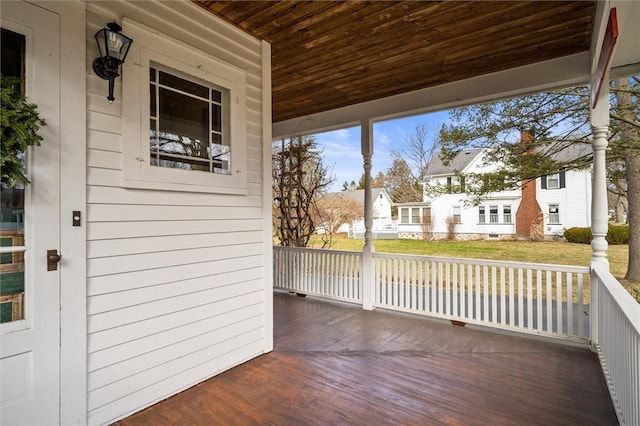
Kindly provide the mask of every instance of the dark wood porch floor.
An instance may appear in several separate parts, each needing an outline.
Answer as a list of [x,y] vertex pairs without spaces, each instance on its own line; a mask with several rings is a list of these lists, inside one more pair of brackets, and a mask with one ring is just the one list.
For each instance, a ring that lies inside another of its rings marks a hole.
[[596,355],[587,350],[479,329],[457,327],[445,322],[378,310],[370,312],[354,307],[281,293],[274,293],[275,326],[275,350],[233,369],[117,423],[121,426],[142,425],[382,425],[615,425],[617,420]]

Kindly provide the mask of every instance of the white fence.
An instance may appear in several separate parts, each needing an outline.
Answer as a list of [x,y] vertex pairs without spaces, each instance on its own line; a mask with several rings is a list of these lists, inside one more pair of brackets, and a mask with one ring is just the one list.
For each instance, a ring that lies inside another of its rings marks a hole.
[[620,423],[628,425],[640,425],[640,306],[629,293],[625,291],[608,271],[594,268],[591,274],[593,294],[593,303],[592,326],[594,330],[593,337],[593,344],[599,355],[607,383]]
[[299,248],[276,246],[274,250],[274,287],[302,294],[320,296],[333,299],[357,303],[362,303],[362,294],[361,265],[362,253],[358,252]]
[[375,295],[374,306],[459,321],[584,342],[589,340],[588,304],[585,283],[590,268],[572,266],[419,256],[374,253],[374,275]]

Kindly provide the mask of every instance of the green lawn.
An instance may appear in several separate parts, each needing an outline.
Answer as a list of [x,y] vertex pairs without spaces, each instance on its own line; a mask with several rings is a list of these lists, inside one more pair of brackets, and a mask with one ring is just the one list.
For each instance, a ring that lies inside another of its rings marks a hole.
[[[481,259],[489,259],[538,263],[588,266],[591,258],[591,245],[570,243],[558,241],[539,242],[517,241],[429,241],[402,239],[396,240],[375,240],[374,245],[377,252],[399,253]],[[623,280],[626,271],[628,260],[628,245],[610,245],[608,251],[608,256],[612,273],[640,303],[640,282],[631,282]],[[338,250],[361,250],[364,242],[360,239],[338,238],[332,248]],[[318,248],[322,246],[322,242],[318,239],[311,239],[309,246]]]

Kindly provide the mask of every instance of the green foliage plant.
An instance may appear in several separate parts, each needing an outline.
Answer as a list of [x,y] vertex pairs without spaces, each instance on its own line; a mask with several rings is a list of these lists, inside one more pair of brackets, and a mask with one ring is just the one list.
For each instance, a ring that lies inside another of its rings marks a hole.
[[0,167],[1,173],[0,182],[10,187],[20,184],[25,185],[29,183],[23,164],[24,154],[30,146],[39,146],[42,138],[37,132],[47,123],[40,117],[35,104],[28,103],[24,96],[14,88],[20,83],[20,79],[0,77],[1,95],[1,138]]
[[[612,245],[623,244],[629,244],[629,227],[625,225],[609,225],[608,232],[606,238],[607,242]],[[582,244],[590,244],[592,239],[591,229],[586,227],[574,227],[567,229],[564,233],[564,237],[568,242]]]

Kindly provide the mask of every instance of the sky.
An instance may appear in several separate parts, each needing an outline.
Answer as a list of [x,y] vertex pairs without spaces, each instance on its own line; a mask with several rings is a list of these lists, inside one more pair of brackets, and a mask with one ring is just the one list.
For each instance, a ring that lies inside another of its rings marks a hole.
[[[361,154],[360,127],[354,127],[323,133],[315,134],[316,141],[319,148],[323,150],[323,164],[331,170],[336,179],[330,188],[331,192],[341,191],[344,182],[358,182],[363,173],[363,159]],[[441,124],[447,122],[449,115],[448,110],[432,113],[374,123],[373,129],[374,153],[372,160],[372,177],[381,171],[385,174],[392,162],[390,151],[394,149],[401,151],[405,148],[405,137],[414,133],[416,126],[422,124],[426,125],[428,136],[435,138],[440,128]]]

